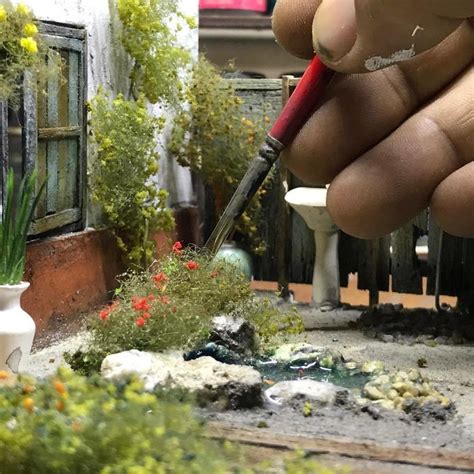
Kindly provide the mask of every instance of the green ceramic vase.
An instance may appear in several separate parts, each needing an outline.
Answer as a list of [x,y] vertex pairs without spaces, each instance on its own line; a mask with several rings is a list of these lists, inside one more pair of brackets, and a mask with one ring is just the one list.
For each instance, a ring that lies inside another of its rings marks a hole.
[[251,255],[247,252],[237,246],[236,242],[232,241],[228,241],[223,244],[218,252],[215,257],[216,260],[225,260],[233,263],[237,265],[240,271],[251,281],[253,277],[253,265]]

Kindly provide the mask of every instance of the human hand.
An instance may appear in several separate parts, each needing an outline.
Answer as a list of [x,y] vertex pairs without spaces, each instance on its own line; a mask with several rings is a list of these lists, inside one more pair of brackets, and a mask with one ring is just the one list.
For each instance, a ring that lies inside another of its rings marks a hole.
[[445,231],[458,236],[474,237],[474,4],[473,0],[278,0],[274,13],[273,28],[278,41],[290,52],[300,57],[309,58],[316,52],[330,68],[346,74],[335,77],[319,107],[284,154],[288,167],[305,182],[315,184],[331,183],[328,195],[328,208],[336,224],[347,233],[363,238],[373,238],[392,232],[430,205],[432,215]]

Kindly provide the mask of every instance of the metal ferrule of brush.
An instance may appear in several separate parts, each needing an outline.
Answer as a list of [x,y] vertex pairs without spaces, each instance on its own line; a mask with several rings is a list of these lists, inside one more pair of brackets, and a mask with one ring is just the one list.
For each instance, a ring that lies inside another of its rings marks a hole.
[[278,159],[284,148],[283,144],[271,136],[268,135],[258,154],[252,161],[247,171],[221,217],[217,225],[205,245],[205,248],[213,255],[217,252],[232,230],[237,219],[243,214],[249,203],[260,187],[272,167]]

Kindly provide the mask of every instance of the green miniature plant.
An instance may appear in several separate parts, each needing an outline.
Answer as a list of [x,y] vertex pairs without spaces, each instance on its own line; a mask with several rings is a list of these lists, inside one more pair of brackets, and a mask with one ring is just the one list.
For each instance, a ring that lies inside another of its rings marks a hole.
[[[189,107],[183,109],[176,117],[168,149],[181,165],[191,168],[213,189],[216,211],[218,215],[222,212],[246,171],[250,162],[255,156],[264,138],[266,128],[269,119],[263,113],[260,121],[252,121],[245,116],[242,109],[243,100],[237,96],[233,88],[205,58],[201,57],[193,69],[192,79],[184,94]],[[257,236],[258,223],[262,217],[261,200],[267,191],[264,185],[258,192],[237,224],[237,230],[249,238],[255,253],[259,254],[265,250],[265,245]]]
[[34,213],[40,197],[45,187],[45,182],[41,185],[37,194],[36,191],[36,182],[37,174],[35,170],[31,175],[25,176],[22,180],[15,198],[14,179],[14,171],[10,168],[7,175],[5,195],[4,196],[4,207],[1,215],[0,232],[0,284],[5,285],[12,285],[20,283],[24,273],[26,252],[26,245],[28,233]]
[[[195,27],[193,21],[180,13],[178,3],[174,0],[117,0],[118,13],[122,26],[121,40],[124,47],[133,60],[133,65],[130,75],[132,85],[131,89],[135,96],[143,93],[151,103],[164,102],[177,105],[182,87],[182,83],[179,72],[190,63],[190,53],[179,46],[176,35],[180,28],[179,21],[185,21],[190,27]],[[178,25],[174,30],[170,25],[178,19]]]
[[90,326],[92,338],[87,348],[78,354],[69,355],[67,360],[73,367],[84,371],[97,369],[105,355],[133,349],[148,351],[160,351],[173,348],[191,348],[207,338],[212,327],[212,318],[222,314],[238,314],[254,325],[264,344],[279,334],[298,333],[303,329],[301,318],[296,312],[283,313],[274,308],[268,300],[257,299],[245,277],[241,275],[233,264],[225,261],[215,261],[209,256],[189,250],[183,251],[177,243],[172,254],[163,258],[149,271],[137,273],[129,273],[122,285],[114,302],[100,311],[99,315],[93,317]]
[[[96,376],[89,378],[81,377],[62,367],[53,378],[39,380],[23,375],[16,377],[0,370],[0,472],[7,474],[87,474],[91,473],[112,474],[185,474],[255,474],[275,471],[272,465],[241,467],[248,464],[237,446],[226,441],[218,442],[206,438],[206,428],[194,414],[190,403],[177,397],[174,392],[146,393],[141,383],[134,379],[117,385]],[[292,474],[337,474],[333,470],[325,468],[309,459],[305,459],[304,453],[294,453],[285,460],[282,472]]]
[[128,264],[146,268],[153,257],[155,246],[152,234],[158,230],[172,230],[174,222],[171,212],[166,206],[167,192],[159,188],[153,179],[157,172],[159,156],[156,150],[156,135],[163,127],[163,120],[153,118],[148,113],[144,98],[140,97],[137,101],[128,101],[121,95],[112,100],[104,93],[100,91],[90,104],[90,123],[96,145],[97,157],[91,168],[92,176],[90,185],[93,199],[101,204],[108,221]]
[[223,473],[232,468],[233,451],[227,443],[218,444],[204,438],[202,425],[192,414],[190,405],[165,397],[145,393],[140,382],[134,381],[117,386],[98,377],[87,379],[76,375],[62,368],[53,379],[41,381],[22,375],[16,380],[2,372],[0,383],[0,472],[21,474],[120,473]]
[[3,1],[0,7],[0,102],[8,102],[11,107],[17,107],[20,103],[22,88],[22,77],[26,70],[30,70],[36,77],[39,83],[43,83],[49,74],[53,74],[60,65],[60,56],[45,46],[38,33],[38,28],[29,8],[21,3],[14,8],[9,1]]

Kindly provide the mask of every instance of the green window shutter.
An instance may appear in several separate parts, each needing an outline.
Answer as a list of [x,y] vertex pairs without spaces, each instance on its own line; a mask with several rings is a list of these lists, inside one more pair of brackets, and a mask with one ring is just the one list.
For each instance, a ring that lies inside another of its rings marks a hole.
[[86,85],[86,71],[85,60],[86,50],[84,30],[47,24],[43,24],[41,30],[44,40],[62,56],[62,70],[49,77],[45,93],[37,92],[26,84],[25,89],[25,125],[26,129],[25,152],[29,141],[32,152],[25,154],[26,169],[36,166],[40,182],[47,178],[46,190],[38,207],[31,231],[32,236],[67,226],[67,230],[78,230],[84,226],[84,198],[86,167],[86,143],[84,101]]

